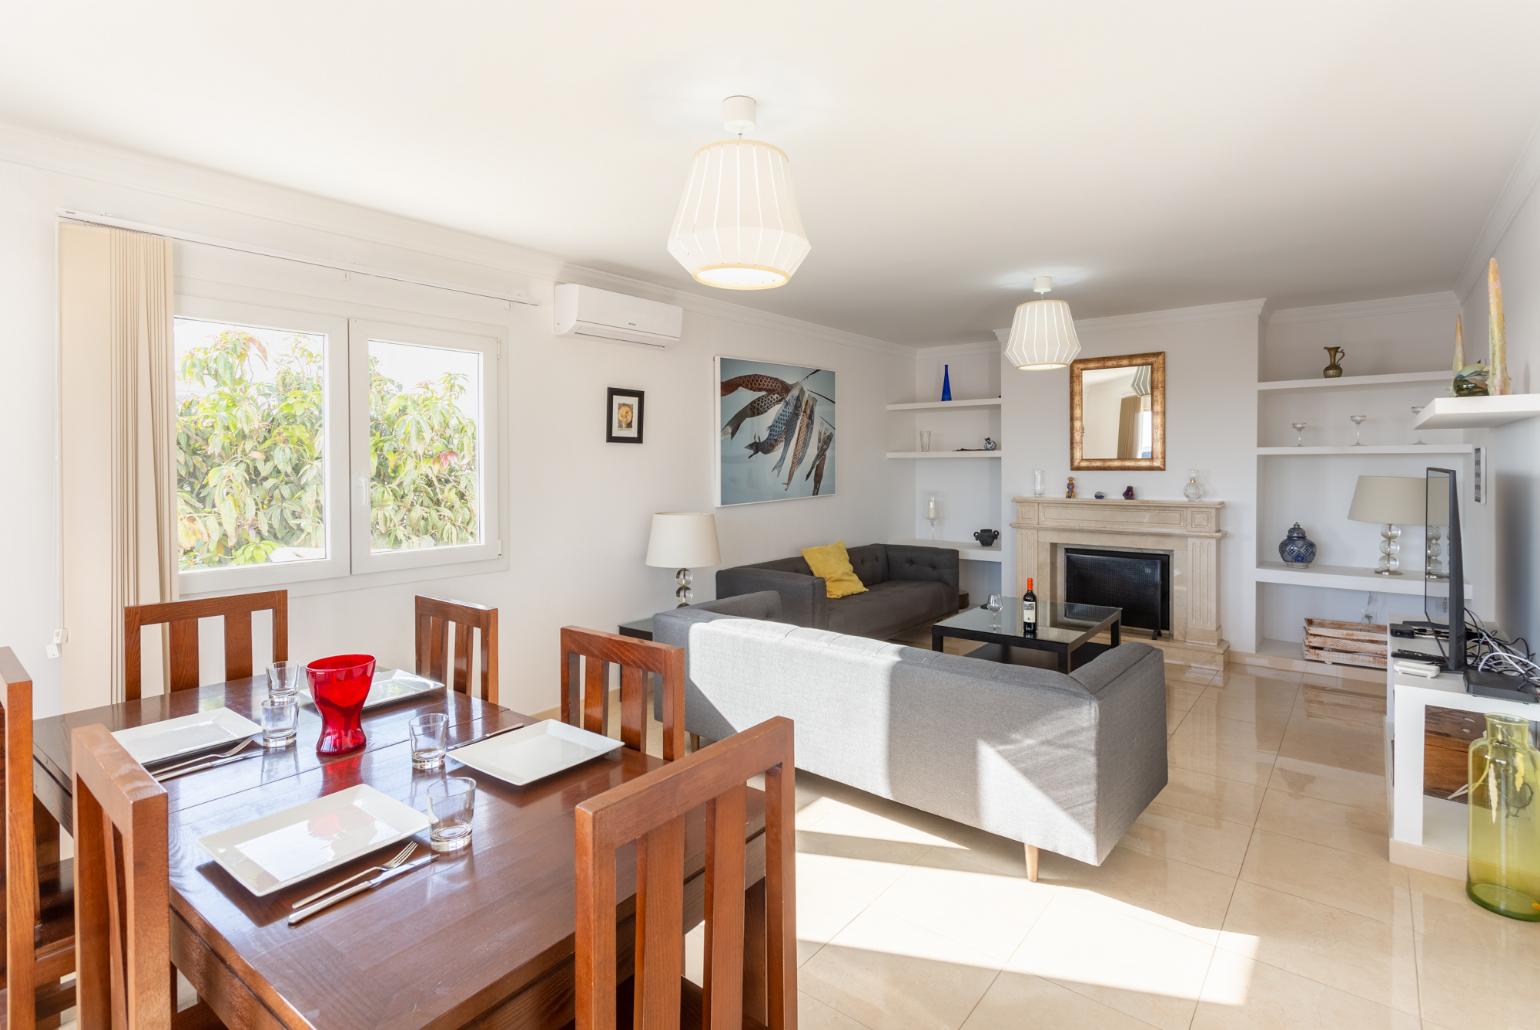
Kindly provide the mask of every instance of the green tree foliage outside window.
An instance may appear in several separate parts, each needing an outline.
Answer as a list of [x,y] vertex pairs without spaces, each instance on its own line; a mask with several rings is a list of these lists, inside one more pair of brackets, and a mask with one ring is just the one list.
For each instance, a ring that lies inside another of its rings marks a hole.
[[[320,337],[295,333],[275,358],[261,338],[241,328],[224,328],[210,342],[187,349],[178,362],[179,393],[176,430],[180,567],[186,570],[260,564],[279,559],[317,558],[324,555],[324,383]],[[409,388],[379,371],[377,360],[370,360],[371,547],[378,551],[473,543],[478,539],[477,424],[459,405],[467,389],[465,375],[447,373]]]

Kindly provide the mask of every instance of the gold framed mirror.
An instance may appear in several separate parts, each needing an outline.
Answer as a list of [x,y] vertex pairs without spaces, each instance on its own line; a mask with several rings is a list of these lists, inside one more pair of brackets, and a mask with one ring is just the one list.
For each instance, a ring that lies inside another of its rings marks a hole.
[[1156,471],[1165,469],[1165,352],[1074,360],[1070,367],[1071,470],[1105,470]]

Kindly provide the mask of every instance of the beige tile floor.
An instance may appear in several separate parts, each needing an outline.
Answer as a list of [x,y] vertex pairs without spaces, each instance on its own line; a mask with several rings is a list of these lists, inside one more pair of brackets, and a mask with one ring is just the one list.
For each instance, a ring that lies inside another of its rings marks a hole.
[[1168,666],[1170,784],[1100,868],[1045,854],[1039,884],[1025,881],[1020,845],[799,773],[798,896],[801,1022],[808,1030],[909,1028],[1336,1027],[1539,1027],[1540,925],[1516,923],[1484,912],[1464,899],[1463,883],[1393,867],[1386,859],[1386,818],[1380,729],[1360,708],[1338,704],[1333,678],[1233,668],[1221,675]]

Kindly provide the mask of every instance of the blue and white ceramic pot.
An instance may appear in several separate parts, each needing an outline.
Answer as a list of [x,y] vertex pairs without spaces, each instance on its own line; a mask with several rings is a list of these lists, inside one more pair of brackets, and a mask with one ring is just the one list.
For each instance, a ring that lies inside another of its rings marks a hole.
[[1278,550],[1282,561],[1288,565],[1304,568],[1310,567],[1317,554],[1317,545],[1309,539],[1301,525],[1297,521],[1287,532],[1284,540],[1279,543]]

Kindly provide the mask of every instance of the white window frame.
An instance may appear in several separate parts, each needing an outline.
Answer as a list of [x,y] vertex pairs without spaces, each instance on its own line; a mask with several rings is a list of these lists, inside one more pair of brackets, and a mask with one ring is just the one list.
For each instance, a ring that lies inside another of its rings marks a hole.
[[[352,495],[352,571],[356,574],[491,560],[501,556],[497,466],[499,429],[500,342],[497,338],[417,325],[352,318],[349,324]],[[480,385],[481,422],[477,432],[478,503],[480,543],[383,552],[372,551],[370,478],[369,345],[371,340],[436,349],[477,352],[481,356]]]
[[332,314],[195,296],[178,296],[174,316],[219,323],[243,325],[287,332],[324,334],[327,340],[323,356],[323,427],[325,539],[326,558],[310,561],[245,565],[181,571],[178,547],[178,587],[181,594],[202,594],[273,586],[287,583],[344,577],[349,574],[348,530],[350,509],[347,489],[349,465],[347,392],[346,388],[349,346],[349,320]]
[[[381,308],[377,297],[327,297],[241,285],[222,275],[177,280],[174,316],[300,332],[325,333],[328,345],[323,359],[326,463],[327,557],[320,560],[181,571],[176,574],[180,595],[190,597],[277,586],[295,586],[300,596],[493,572],[508,567],[502,551],[504,478],[500,467],[501,415],[507,396],[502,357],[507,343],[506,328],[485,318]],[[368,509],[368,336],[396,342],[476,350],[482,354],[482,425],[479,438],[481,544],[369,554]],[[398,315],[421,323],[396,321]]]

